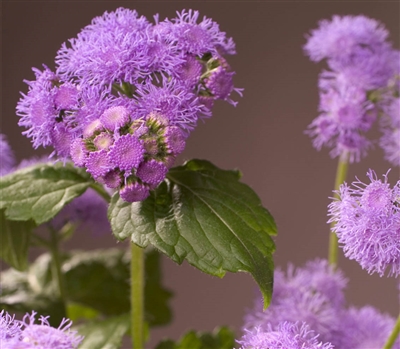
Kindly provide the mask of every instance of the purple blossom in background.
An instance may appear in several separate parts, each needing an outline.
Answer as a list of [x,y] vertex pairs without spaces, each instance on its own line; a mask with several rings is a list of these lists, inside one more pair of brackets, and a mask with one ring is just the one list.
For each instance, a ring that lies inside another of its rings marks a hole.
[[80,196],[76,198],[62,209],[60,213],[48,223],[60,230],[65,224],[70,223],[74,224],[75,233],[80,234],[85,234],[90,233],[95,236],[100,236],[112,233],[111,232],[111,227],[107,217],[107,204],[105,200],[96,193],[93,189],[89,188]]
[[58,328],[51,327],[46,317],[40,316],[39,320],[40,324],[36,324],[35,313],[33,311],[31,315],[27,314],[24,316],[23,321],[16,320],[7,313],[4,315],[3,311],[0,313],[1,317],[2,335],[1,340],[2,348],[7,349],[45,349],[49,348],[56,349],[76,349],[81,341],[83,340],[83,337],[78,335],[77,332],[70,329],[72,322],[64,318]]
[[[28,94],[23,94],[17,106],[17,113],[20,117],[19,125],[27,129],[23,133],[31,139],[35,148],[42,146],[51,146],[55,149],[51,156],[65,160],[71,159],[76,166],[86,168],[93,178],[111,188],[119,189],[125,199],[143,200],[155,186],[165,178],[166,170],[172,166],[176,157],[185,147],[187,137],[196,126],[199,119],[210,117],[214,100],[221,99],[235,105],[231,97],[232,91],[241,95],[241,90],[234,87],[232,78],[234,74],[224,56],[236,53],[234,42],[221,31],[217,23],[205,17],[200,21],[198,11],[189,10],[178,13],[175,19],[160,21],[157,15],[153,24],[133,10],[120,8],[96,18],[74,38],[63,44],[57,54],[55,73],[45,66],[43,71],[34,68],[35,81],[26,81],[29,87]],[[158,165],[157,179],[145,174],[144,167],[149,163]]]
[[250,329],[258,327],[262,330],[266,330],[270,327],[275,331],[281,322],[287,321],[292,322],[306,322],[310,329],[320,335],[320,339],[324,342],[333,342],[340,329],[340,314],[344,305],[344,297],[343,290],[346,286],[347,282],[342,273],[333,269],[326,260],[315,260],[307,263],[305,267],[296,269],[291,265],[288,268],[286,275],[280,270],[276,270],[274,274],[274,284],[273,297],[270,305],[267,310],[263,311],[261,296],[255,304],[255,308],[246,315],[243,329]]
[[383,134],[380,140],[380,145],[384,151],[385,157],[391,163],[396,166],[400,166],[400,98],[391,98],[386,101],[383,107],[384,115],[381,120],[381,130]]
[[329,223],[336,223],[332,229],[337,235],[346,257],[356,260],[360,265],[370,273],[376,272],[382,276],[388,269],[388,275],[398,276],[400,271],[400,180],[391,189],[388,181],[387,173],[384,177],[384,181],[378,179],[374,171],[370,170],[366,173],[371,183],[366,184],[357,179],[350,187],[345,182],[338,191],[339,198],[329,205]]
[[[343,314],[341,319],[342,327],[341,333],[338,337],[335,343],[335,348],[342,349],[350,348],[353,349],[382,348],[393,329],[395,321],[392,317],[381,313],[371,306],[366,306],[359,309],[351,307]],[[400,338],[394,344],[393,349],[400,349]]]
[[284,321],[279,324],[275,330],[270,325],[265,329],[257,327],[251,331],[246,331],[245,335],[237,342],[242,345],[240,349],[334,349],[333,345],[329,343],[324,343],[320,342],[317,334],[313,331],[304,323],[293,323]]
[[[395,94],[396,86],[392,83],[399,75],[400,68],[399,51],[392,48],[391,44],[386,41],[388,33],[382,24],[375,20],[362,16],[334,16],[331,21],[325,20],[321,21],[319,28],[311,31],[304,49],[310,59],[317,62],[326,58],[330,70],[321,72],[319,80],[320,96],[319,115],[309,126],[307,132],[313,139],[313,145],[318,151],[324,146],[331,148],[330,155],[351,162],[357,162],[366,155],[372,143],[365,134],[371,129],[382,110],[382,100],[387,99],[387,95]],[[387,157],[391,162],[397,127],[390,126],[385,128],[381,144],[387,154]]]
[[0,134],[0,176],[2,176],[8,173],[9,173],[13,166],[15,161],[14,155],[9,144],[5,135],[4,134]]

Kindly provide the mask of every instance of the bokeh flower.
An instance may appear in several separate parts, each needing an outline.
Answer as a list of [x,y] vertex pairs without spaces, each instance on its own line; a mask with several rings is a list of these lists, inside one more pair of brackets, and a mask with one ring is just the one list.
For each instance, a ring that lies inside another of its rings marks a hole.
[[[382,102],[388,100],[388,96],[398,95],[397,87],[393,82],[399,74],[400,68],[399,51],[392,48],[391,43],[387,41],[388,32],[379,21],[361,16],[333,16],[331,21],[325,20],[321,21],[318,28],[313,30],[307,37],[307,42],[304,48],[306,54],[315,62],[326,59],[329,69],[322,72],[319,79],[320,101],[319,109],[320,115],[310,124],[306,133],[313,137],[313,145],[318,151],[324,146],[331,148],[330,157],[340,157],[343,161],[357,162],[366,155],[374,142],[368,139],[367,134],[383,111],[384,107]],[[381,144],[387,154],[386,158],[390,161],[398,157],[392,155],[396,143],[395,139],[398,126],[385,122],[384,133]]]
[[293,323],[284,321],[279,324],[275,330],[270,325],[266,329],[257,327],[251,331],[247,331],[238,343],[242,345],[240,349],[320,349],[332,349],[335,347],[330,343],[323,343],[318,340],[318,334],[316,334],[304,323]]

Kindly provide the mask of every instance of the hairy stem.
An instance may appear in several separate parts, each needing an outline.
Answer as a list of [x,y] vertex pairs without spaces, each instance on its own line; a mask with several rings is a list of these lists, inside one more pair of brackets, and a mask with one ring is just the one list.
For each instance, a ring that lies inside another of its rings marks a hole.
[[[329,264],[330,264],[336,267],[338,258],[338,241],[336,233],[332,232],[335,224],[334,221],[331,225],[331,229],[329,243]],[[345,181],[347,174],[348,167],[348,163],[347,158],[345,159],[339,158],[336,174],[335,183],[335,191],[338,191],[341,184]],[[335,193],[335,198],[339,197],[337,193]]]
[[384,349],[391,349],[399,335],[400,331],[400,314],[399,316],[392,331],[392,332],[388,338],[383,348]]
[[132,345],[132,349],[143,349],[144,347],[144,272],[144,250],[133,243],[131,243],[131,327]]
[[58,288],[60,298],[63,304],[64,308],[64,312],[66,315],[66,296],[64,279],[61,268],[61,261],[59,247],[59,239],[57,233],[54,229],[50,229],[51,238],[50,239],[50,250],[52,257],[52,268],[53,276],[56,280]]

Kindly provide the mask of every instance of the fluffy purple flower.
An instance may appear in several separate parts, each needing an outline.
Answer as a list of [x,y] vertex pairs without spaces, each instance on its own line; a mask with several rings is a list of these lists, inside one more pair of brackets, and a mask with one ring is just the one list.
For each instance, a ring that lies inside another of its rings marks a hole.
[[150,194],[148,186],[138,183],[140,182],[136,182],[134,183],[126,184],[120,191],[120,195],[122,199],[128,202],[133,202],[142,201],[146,199],[149,195]]
[[374,171],[370,170],[366,173],[371,182],[366,184],[357,179],[350,188],[346,183],[341,186],[338,192],[339,198],[329,205],[329,223],[336,223],[332,230],[336,234],[347,258],[356,260],[360,265],[370,273],[376,272],[382,276],[388,268],[388,274],[398,276],[400,272],[400,180],[392,189],[388,182],[387,173],[384,177],[384,181],[378,180]]
[[79,92],[77,87],[71,83],[66,83],[61,86],[57,90],[55,93],[54,99],[55,105],[57,109],[72,109],[77,107],[78,102]]
[[[46,348],[59,349],[76,349],[83,339],[76,331],[70,329],[72,322],[64,318],[58,328],[51,327],[46,317],[41,316],[39,319],[40,324],[36,324],[35,313],[33,311],[31,315],[27,314],[24,316],[23,321],[13,320],[13,323],[9,322],[7,330],[8,334],[2,343],[8,349],[42,349]],[[12,336],[10,336],[10,326],[14,327],[13,328]]]
[[14,315],[12,316],[3,310],[0,313],[0,343],[6,343],[11,339],[15,337],[19,337],[21,330],[22,324],[18,321],[15,320],[15,316]]
[[143,146],[139,140],[133,135],[128,134],[123,136],[116,140],[114,144],[111,148],[109,153],[109,157],[114,166],[124,171],[130,171],[133,169],[137,168],[143,159],[144,154],[144,150]]
[[[381,313],[371,306],[366,306],[359,309],[352,307],[347,310],[342,316],[341,320],[342,328],[341,333],[334,344],[339,348],[363,349],[370,348],[382,348],[393,329],[395,322],[393,318],[388,315]],[[392,348],[400,348],[400,340],[399,338]]]
[[4,134],[0,134],[0,176],[2,176],[8,173],[12,168],[15,162],[15,159],[13,153],[5,135]]
[[151,160],[146,162],[142,162],[138,169],[136,174],[143,182],[148,184],[151,186],[157,186],[160,182],[164,180],[165,177],[168,170],[166,166],[162,163],[158,162],[155,160]]
[[52,156],[57,155],[62,159],[66,159],[70,157],[70,149],[73,138],[73,136],[68,128],[63,124],[56,124],[50,131],[50,138],[55,151],[52,154]]
[[373,19],[368,18],[364,16],[341,16],[334,15],[331,21],[327,20],[320,21],[318,29],[314,29],[308,37],[307,43],[304,47],[305,52],[310,56],[310,59],[317,62],[325,58],[334,61],[350,61],[356,55],[360,55],[365,54],[370,51],[374,52],[378,51],[385,45],[385,41],[388,36],[388,32],[381,23]]
[[111,233],[111,229],[110,224],[107,218],[107,203],[102,197],[92,189],[89,188],[85,193],[75,199],[63,208],[59,214],[49,223],[57,229],[61,229],[65,224],[69,223],[74,225],[75,232],[79,234],[82,233],[82,234],[90,232],[92,235],[99,236]]
[[386,161],[387,160],[396,166],[400,166],[400,98],[392,98],[384,105],[383,110],[385,114],[381,120],[381,130],[383,134],[381,138],[379,143],[384,151]]
[[140,97],[139,102],[139,114],[146,115],[153,113],[157,113],[162,115],[168,119],[171,125],[177,126],[186,131],[191,131],[196,125],[200,113],[204,111],[201,105],[197,101],[196,96],[182,83],[176,80],[167,81],[166,79],[163,79],[162,86],[158,87],[150,83],[142,85],[138,88],[137,92]]
[[114,12],[106,13],[100,17],[96,17],[91,24],[82,29],[76,38],[69,40],[69,44],[64,43],[58,53],[56,59],[58,74],[67,79],[74,77],[78,77],[82,86],[96,84],[109,86],[114,83],[123,82],[134,83],[136,79],[143,76],[140,68],[145,56],[141,49],[136,49],[142,46],[146,30],[150,25],[144,17],[139,17],[136,11],[120,8]]
[[247,330],[244,336],[237,342],[242,345],[240,349],[320,349],[332,349],[335,347],[330,343],[323,343],[318,341],[318,334],[311,330],[309,328],[305,323],[294,323],[285,321],[280,323],[275,330],[269,325],[265,330],[258,327],[250,331]]
[[33,68],[36,80],[30,81],[24,81],[28,84],[29,88],[28,94],[23,94],[17,105],[16,111],[18,116],[20,116],[19,125],[25,127],[27,130],[22,133],[32,139],[34,148],[51,144],[50,136],[50,132],[54,126],[59,114],[54,106],[52,89],[54,87],[52,82],[57,80],[57,77],[48,67],[44,66],[44,70],[40,71],[39,69]]
[[[378,22],[363,16],[334,16],[331,21],[321,21],[318,29],[312,31],[304,48],[306,52],[314,62],[326,58],[331,71],[322,71],[319,82],[320,94],[320,114],[310,125],[307,133],[314,138],[313,143],[314,147],[319,150],[323,145],[331,148],[330,156],[335,157],[341,157],[343,161],[358,162],[367,152],[372,143],[365,135],[371,128],[381,111],[381,101],[388,92],[388,88],[400,69],[399,51],[393,49],[390,43],[386,42],[388,31]],[[389,133],[383,137],[383,145],[390,150],[393,143]]]
[[307,263],[305,267],[296,269],[290,264],[286,275],[280,270],[275,270],[273,296],[270,307],[264,312],[261,300],[261,296],[255,305],[255,308],[246,315],[245,320],[244,328],[249,329],[259,327],[263,330],[267,330],[270,326],[275,331],[281,322],[287,321],[292,322],[306,322],[312,330],[319,334],[322,341],[329,342],[333,342],[336,335],[340,328],[340,321],[339,316],[344,303],[344,299],[343,290],[346,285],[346,280],[340,271],[336,271],[324,260],[316,260]]
[[[177,19],[160,21],[156,15],[154,25],[131,9],[119,8],[95,18],[76,37],[63,44],[56,56],[56,74],[45,66],[43,72],[34,68],[35,80],[27,82],[30,91],[18,102],[17,113],[20,117],[19,124],[27,129],[24,134],[32,139],[34,147],[51,145],[54,149],[53,155],[73,161],[76,166],[85,167],[94,179],[109,187],[122,190],[126,183],[141,181],[140,177],[146,178],[149,187],[154,187],[161,179],[147,178],[146,163],[160,163],[162,178],[166,168],[170,168],[176,156],[183,151],[186,138],[195,127],[199,118],[210,117],[213,100],[222,99],[234,104],[230,98],[231,91],[241,91],[233,87],[232,78],[234,74],[223,56],[235,53],[233,41],[219,30],[218,24],[207,18],[199,21],[199,12],[190,10],[179,13]],[[139,177],[135,174],[142,164]],[[150,190],[146,185],[144,192]]]
[[195,56],[191,55],[186,55],[184,62],[179,65],[176,69],[176,76],[186,84],[191,87],[195,86],[200,80],[201,75],[203,70],[203,66]]
[[23,320],[24,326],[21,335],[23,343],[28,343],[30,348],[34,347],[43,348],[66,349],[77,348],[79,344],[83,339],[83,337],[78,335],[76,331],[71,330],[72,322],[67,319],[63,319],[58,328],[51,327],[46,317],[41,316],[39,319],[40,324],[35,324],[35,317],[36,313],[33,311],[31,315],[26,314]]
[[321,91],[319,108],[321,113],[310,125],[306,132],[313,138],[313,145],[319,151],[323,145],[332,148],[330,153],[333,158],[339,156],[349,160],[350,162],[359,161],[362,157],[366,155],[368,149],[371,145],[371,141],[366,138],[365,133],[369,131],[376,119],[376,112],[375,107],[371,102],[366,99],[366,94],[364,90],[353,85],[343,83],[335,79],[335,75],[328,72],[322,72],[320,79],[320,87]]
[[235,46],[233,41],[230,37],[228,40],[225,33],[221,32],[217,23],[208,18],[204,17],[200,23],[197,23],[199,16],[199,12],[190,10],[188,11],[184,10],[180,13],[177,13],[178,17],[172,20],[174,24],[170,34],[176,42],[176,45],[184,52],[188,52],[195,55],[201,56],[206,53],[218,54],[220,50],[225,54],[235,54]]
[[115,131],[114,130],[123,126],[129,122],[130,120],[129,112],[125,107],[121,106],[116,106],[108,109],[100,116],[100,120],[103,126],[107,129],[111,131]]
[[212,71],[210,75],[206,80],[205,85],[216,99],[220,99],[224,100],[227,99],[230,94],[233,90],[233,83],[232,79],[235,72],[229,72],[224,69],[220,66],[213,71]]

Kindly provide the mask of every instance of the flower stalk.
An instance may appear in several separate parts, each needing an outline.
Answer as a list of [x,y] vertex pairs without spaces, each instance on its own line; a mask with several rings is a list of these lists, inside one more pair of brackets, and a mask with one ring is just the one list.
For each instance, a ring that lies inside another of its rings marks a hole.
[[[332,230],[335,224],[333,221],[331,224],[331,228],[329,244],[329,257],[328,259],[330,264],[336,267],[338,262],[338,239],[336,234]],[[337,168],[335,182],[334,190],[338,191],[340,186],[345,180],[347,175],[348,167],[348,161],[347,157],[340,157]],[[338,198],[337,192],[333,195]]]
[[388,339],[383,347],[383,349],[391,349],[393,346],[400,333],[400,313],[399,315],[396,322],[391,334],[390,334]]
[[57,283],[59,295],[63,305],[64,314],[67,314],[66,299],[67,299],[65,289],[65,284],[63,274],[61,268],[61,261],[59,247],[59,239],[57,233],[54,229],[50,229],[50,242],[49,247],[52,258],[52,268],[53,276]]
[[144,349],[144,253],[143,249],[137,246],[133,243],[131,243],[131,295],[130,293],[131,300],[131,326],[132,348],[135,349]]

